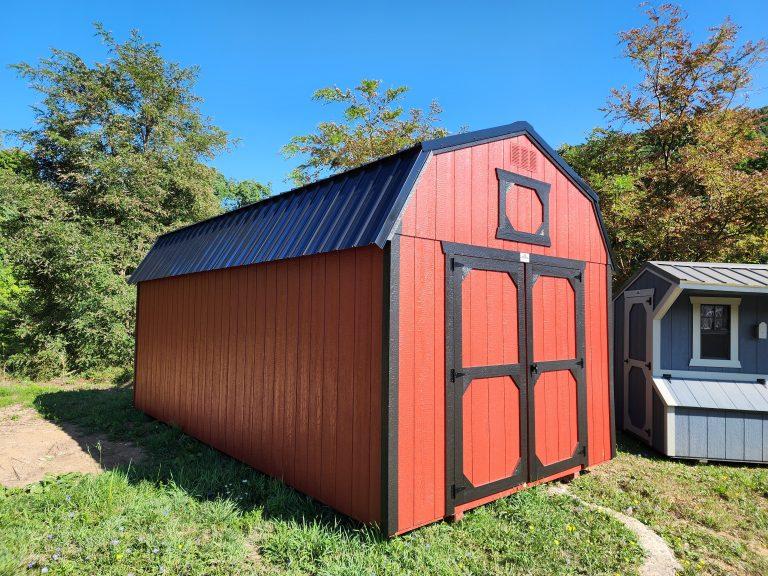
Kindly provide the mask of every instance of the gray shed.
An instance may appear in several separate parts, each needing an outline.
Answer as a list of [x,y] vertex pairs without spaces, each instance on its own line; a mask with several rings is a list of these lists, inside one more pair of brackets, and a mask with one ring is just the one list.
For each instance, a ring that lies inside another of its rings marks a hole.
[[631,433],[670,457],[731,461],[768,462],[768,265],[682,262],[648,262],[614,297],[615,402],[617,427]]

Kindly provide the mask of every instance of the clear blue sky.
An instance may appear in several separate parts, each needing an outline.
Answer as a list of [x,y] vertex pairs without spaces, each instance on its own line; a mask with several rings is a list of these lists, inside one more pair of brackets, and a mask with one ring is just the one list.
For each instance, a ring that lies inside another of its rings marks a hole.
[[[444,108],[444,125],[453,132],[462,126],[479,129],[526,119],[553,145],[581,142],[591,129],[605,122],[599,110],[611,87],[633,82],[634,76],[617,43],[617,32],[642,23],[643,16],[637,2],[619,0],[595,2],[560,1],[440,2],[423,1],[355,2],[173,2],[128,0],[117,2],[14,1],[3,7],[3,30],[0,36],[0,128],[12,129],[30,126],[35,95],[6,65],[20,61],[34,62],[55,47],[71,50],[91,60],[104,58],[104,49],[93,35],[92,21],[100,21],[121,40],[135,27],[149,40],[161,42],[166,58],[202,68],[197,91],[204,98],[203,111],[241,142],[235,150],[216,159],[213,164],[229,177],[271,181],[276,191],[286,190],[285,176],[294,163],[282,159],[278,149],[294,135],[308,132],[334,111],[309,100],[314,89],[327,85],[353,86],[361,77],[381,78],[388,84],[405,84],[411,88],[407,104],[424,108],[435,97]],[[768,1],[706,1],[682,2],[690,15],[688,26],[699,37],[729,14],[742,28],[742,40],[768,36]],[[765,67],[756,74],[757,93],[751,99],[752,105],[768,105],[768,71]]]

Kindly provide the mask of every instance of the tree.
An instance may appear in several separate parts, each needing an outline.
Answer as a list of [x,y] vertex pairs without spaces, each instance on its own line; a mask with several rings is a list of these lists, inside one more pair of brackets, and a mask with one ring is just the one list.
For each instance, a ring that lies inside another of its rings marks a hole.
[[4,208],[0,231],[7,240],[5,256],[19,281],[29,288],[15,332],[24,348],[10,360],[10,365],[33,376],[50,375],[52,371],[96,369],[111,365],[128,365],[132,358],[134,291],[125,281],[159,233],[219,213],[222,205],[215,191],[218,173],[204,163],[228,147],[228,135],[199,112],[200,98],[193,93],[198,70],[165,61],[158,44],[147,42],[135,31],[122,43],[98,24],[95,30],[107,49],[107,60],[90,65],[74,53],[57,50],[36,65],[21,63],[14,67],[42,97],[33,128],[12,133],[29,152],[32,170],[0,170],[0,205]]
[[233,210],[248,204],[256,202],[270,196],[272,192],[271,184],[263,184],[253,180],[240,180],[228,179],[222,174],[218,174],[214,187],[216,195],[219,199],[222,207],[226,210]]
[[598,191],[617,255],[618,279],[622,279],[647,259],[768,261],[768,173],[760,162],[768,150],[768,141],[760,128],[765,115],[745,105],[751,82],[751,70],[765,61],[766,41],[737,43],[738,27],[728,20],[710,30],[710,36],[697,46],[683,26],[686,16],[680,8],[667,4],[647,10],[648,24],[619,34],[627,58],[641,73],[641,81],[632,87],[613,90],[605,109],[609,122],[608,128],[595,130],[584,145],[564,148],[563,155]]
[[283,148],[284,155],[289,158],[300,156],[306,158],[289,176],[298,185],[313,181],[325,174],[338,172],[358,166],[397,152],[422,140],[446,136],[449,132],[437,125],[441,109],[435,100],[430,105],[428,111],[413,108],[406,112],[400,101],[409,89],[404,86],[395,87],[380,91],[382,82],[378,80],[364,79],[353,89],[343,89],[335,86],[322,88],[314,92],[313,99],[324,104],[340,104],[345,106],[342,122],[326,121],[319,124],[316,133],[296,136]]

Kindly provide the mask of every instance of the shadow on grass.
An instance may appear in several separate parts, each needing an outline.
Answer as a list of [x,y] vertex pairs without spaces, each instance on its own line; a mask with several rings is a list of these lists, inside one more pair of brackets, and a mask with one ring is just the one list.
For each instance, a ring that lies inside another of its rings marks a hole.
[[243,513],[259,508],[263,517],[318,525],[324,529],[345,532],[349,537],[384,539],[376,530],[361,530],[363,525],[294,490],[278,480],[257,471],[249,466],[202,443],[176,428],[156,420],[133,407],[132,386],[128,384],[109,388],[62,391],[40,394],[33,403],[43,417],[57,423],[65,430],[74,426],[85,433],[106,435],[110,440],[134,443],[144,451],[146,457],[139,463],[119,466],[133,483],[148,481],[157,484],[173,484],[197,500],[226,500]]
[[617,451],[657,461],[669,459],[667,457],[646,444],[642,441],[630,434],[622,432],[618,432],[616,437]]

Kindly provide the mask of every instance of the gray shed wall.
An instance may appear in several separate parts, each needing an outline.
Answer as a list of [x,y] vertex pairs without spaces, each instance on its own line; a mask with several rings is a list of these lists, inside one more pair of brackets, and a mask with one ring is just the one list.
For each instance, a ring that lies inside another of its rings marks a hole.
[[[749,374],[768,374],[768,340],[759,340],[754,337],[754,326],[761,321],[768,321],[768,295],[758,294],[749,294],[741,295],[729,293],[683,291],[667,313],[661,323],[661,370],[693,370],[699,372],[743,372]],[[690,299],[691,295],[732,297],[737,296],[742,299],[739,309],[739,359],[743,368],[689,367],[692,354],[692,315],[693,309]]]
[[768,414],[751,412],[712,410],[677,407],[675,411],[675,456],[683,458],[763,462],[768,462]]

